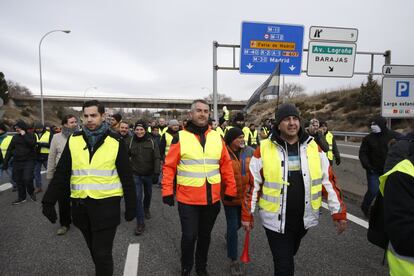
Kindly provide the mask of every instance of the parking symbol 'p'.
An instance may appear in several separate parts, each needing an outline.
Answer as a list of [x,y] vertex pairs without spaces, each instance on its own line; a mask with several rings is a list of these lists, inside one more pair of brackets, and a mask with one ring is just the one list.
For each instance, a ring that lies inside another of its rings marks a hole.
[[409,97],[409,81],[397,81],[396,84],[396,97]]

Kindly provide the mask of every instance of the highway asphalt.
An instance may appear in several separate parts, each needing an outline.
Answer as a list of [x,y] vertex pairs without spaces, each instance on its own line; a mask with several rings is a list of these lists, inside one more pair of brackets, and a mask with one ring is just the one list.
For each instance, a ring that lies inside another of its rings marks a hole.
[[[79,230],[74,227],[64,236],[56,236],[57,224],[52,225],[41,213],[41,193],[36,203],[30,201],[18,206],[12,206],[11,202],[16,198],[16,193],[8,189],[0,193],[0,275],[94,275],[94,269],[89,252]],[[387,267],[382,265],[383,251],[366,240],[366,228],[350,221],[346,232],[338,237],[327,210],[323,209],[320,224],[310,230],[303,240],[295,261],[296,275],[387,275]],[[180,243],[181,235],[177,207],[169,207],[161,203],[160,190],[154,186],[151,211],[154,218],[146,221],[146,232],[141,236],[133,236],[135,221],[127,222],[123,220],[117,231],[113,250],[115,269],[114,275],[123,275],[128,245],[140,243],[138,263],[138,275],[180,275]],[[251,234],[250,263],[245,266],[246,275],[273,275],[273,262],[264,231],[260,224],[260,219],[256,217],[255,227]],[[213,230],[209,256],[209,264],[208,269],[211,275],[229,275],[228,264],[224,236],[226,223],[223,209],[222,208]],[[349,213],[362,218],[357,204],[346,202]],[[242,228],[239,232],[239,247],[241,251],[244,234]],[[1,183],[8,181],[3,177]]]

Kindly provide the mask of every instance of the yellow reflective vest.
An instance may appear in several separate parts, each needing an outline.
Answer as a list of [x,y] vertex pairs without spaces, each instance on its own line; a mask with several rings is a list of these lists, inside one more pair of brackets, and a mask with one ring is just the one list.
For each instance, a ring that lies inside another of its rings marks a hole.
[[[46,130],[39,139],[39,134],[36,133],[36,137],[37,143],[48,143],[50,142],[50,138],[51,134],[50,131]],[[45,147],[41,147],[40,149],[40,153],[43,154],[49,154],[49,148]]]
[[177,167],[177,184],[185,186],[199,187],[203,186],[206,180],[211,184],[221,184],[221,176],[219,168],[219,163],[221,158],[222,148],[222,138],[217,132],[211,131],[207,133],[204,149],[195,135],[185,130],[179,131],[180,151],[180,162]]
[[243,127],[242,131],[244,135],[244,139],[246,144],[247,145],[249,137],[250,131],[250,129],[249,128],[245,126],[246,127]]
[[68,141],[72,162],[72,174],[70,179],[71,195],[72,198],[84,198],[89,197],[95,199],[100,199],[117,196],[123,196],[123,191],[121,182],[115,165],[119,147],[119,141],[108,135],[101,146],[97,148],[91,160],[90,157],[90,153],[86,143],[82,135],[76,135],[74,136],[70,136]]
[[[281,165],[281,160],[277,148],[278,146],[269,139],[265,139],[262,144],[261,142],[260,149],[263,167],[263,171],[264,181],[262,189],[262,195],[259,200],[259,207],[267,212],[275,213],[280,212],[281,201],[282,199],[281,192],[283,188],[283,185],[290,185],[287,181],[288,177],[284,173],[284,169]],[[310,189],[311,195],[311,203],[312,209],[316,212],[318,212],[322,201],[322,173],[320,156],[317,144],[312,140],[307,146],[306,151],[311,181],[311,185]]]
[[1,143],[0,148],[1,148],[1,152],[4,159],[5,158],[7,150],[13,137],[12,135],[9,135],[5,137]]
[[326,153],[329,160],[332,161],[334,156],[333,155],[333,134],[329,131],[328,131],[325,137],[327,142],[329,146],[329,149],[327,153]]
[[254,132],[250,131],[250,139],[251,145],[257,145],[257,134],[258,136],[257,130],[252,131]]
[[165,133],[165,139],[166,143],[165,150],[165,156],[166,156],[168,152],[172,142],[173,138],[173,137],[170,133],[166,132]]
[[[390,270],[390,275],[397,276],[414,275],[414,257],[405,256],[398,254],[393,247],[390,241],[387,251],[387,258]],[[414,167],[411,161],[405,159],[396,165],[389,171],[380,177],[380,190],[382,195],[384,196],[384,192],[386,181],[389,175],[393,173],[398,171],[409,175],[414,178]]]
[[214,130],[217,132],[223,137],[224,137],[224,132],[220,126],[219,126]]

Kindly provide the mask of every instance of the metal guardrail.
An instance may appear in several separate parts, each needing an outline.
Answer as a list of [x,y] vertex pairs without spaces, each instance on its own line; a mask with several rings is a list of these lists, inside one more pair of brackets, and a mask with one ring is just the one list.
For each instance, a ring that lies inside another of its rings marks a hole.
[[339,136],[344,137],[345,142],[347,142],[348,137],[364,137],[370,133],[364,132],[352,132],[336,131],[332,131],[332,134],[335,136]]

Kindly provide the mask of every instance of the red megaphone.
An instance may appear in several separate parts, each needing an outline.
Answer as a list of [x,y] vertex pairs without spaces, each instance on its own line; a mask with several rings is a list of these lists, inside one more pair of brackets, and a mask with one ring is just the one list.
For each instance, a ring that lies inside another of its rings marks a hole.
[[240,259],[242,263],[248,263],[250,262],[249,251],[249,247],[250,231],[246,231],[245,234],[245,238],[243,250]]

